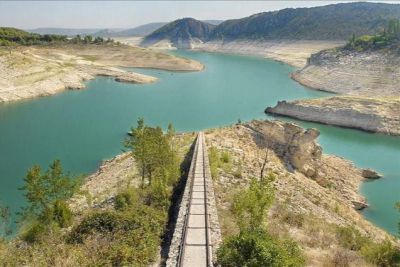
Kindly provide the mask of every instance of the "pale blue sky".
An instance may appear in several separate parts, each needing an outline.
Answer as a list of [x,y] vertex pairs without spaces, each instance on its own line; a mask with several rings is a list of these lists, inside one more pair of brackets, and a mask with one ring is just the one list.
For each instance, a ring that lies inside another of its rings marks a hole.
[[344,1],[295,1],[290,1],[0,1],[0,26],[7,26],[25,29],[31,29],[39,27],[89,28],[128,28],[151,22],[159,22],[170,21],[184,17],[192,17],[203,20],[210,19],[224,19],[238,18],[265,11],[277,10],[289,7],[307,7],[325,5]]

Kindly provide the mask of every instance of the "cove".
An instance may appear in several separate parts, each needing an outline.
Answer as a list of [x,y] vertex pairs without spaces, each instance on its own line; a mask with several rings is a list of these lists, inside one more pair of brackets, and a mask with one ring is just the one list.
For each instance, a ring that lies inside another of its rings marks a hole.
[[[94,172],[102,160],[115,156],[123,150],[122,142],[129,128],[135,125],[138,118],[143,117],[148,124],[166,127],[170,121],[180,132],[193,131],[235,123],[239,118],[243,121],[270,118],[263,113],[266,106],[276,105],[276,101],[326,96],[326,93],[307,89],[290,79],[289,75],[294,69],[286,64],[254,57],[182,51],[176,51],[175,54],[185,56],[202,62],[206,67],[203,72],[178,73],[155,70],[135,70],[159,78],[158,83],[142,85],[118,83],[109,78],[100,77],[88,82],[86,90],[64,92],[51,97],[39,98],[22,102],[0,105],[0,202],[10,206],[13,213],[24,204],[22,195],[18,188],[22,186],[26,170],[36,163],[46,168],[54,159],[60,159],[65,169],[75,174]],[[314,124],[300,123],[318,128],[322,132],[319,140],[323,147],[325,153],[333,153],[351,160],[361,167],[371,167],[385,175],[384,179],[364,184],[362,190],[371,205],[365,212],[366,217],[389,232],[394,233],[396,228],[397,214],[393,207],[400,186],[399,171],[400,139],[377,135],[373,135],[353,130]]]

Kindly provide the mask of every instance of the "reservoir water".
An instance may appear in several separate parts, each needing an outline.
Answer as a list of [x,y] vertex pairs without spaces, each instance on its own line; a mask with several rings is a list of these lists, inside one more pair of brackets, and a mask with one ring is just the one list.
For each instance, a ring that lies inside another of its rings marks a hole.
[[[18,189],[22,184],[26,170],[36,163],[46,168],[53,159],[60,159],[65,169],[75,174],[92,172],[97,168],[102,160],[110,158],[121,152],[123,138],[130,127],[135,125],[138,118],[143,117],[148,124],[166,127],[170,121],[178,131],[192,131],[235,123],[239,118],[243,121],[269,118],[263,112],[266,106],[275,105],[277,101],[324,96],[328,94],[307,89],[290,79],[289,75],[294,69],[287,65],[273,61],[252,57],[179,51],[175,53],[198,60],[207,67],[203,72],[179,73],[155,70],[136,70],[140,72],[158,77],[159,81],[153,84],[141,85],[118,83],[109,78],[100,77],[87,83],[87,90],[67,91],[54,96],[0,105],[0,202],[9,206],[14,213],[23,203],[22,193]],[[364,213],[367,218],[391,233],[395,233],[398,216],[393,207],[395,201],[400,199],[399,191],[400,187],[400,139],[352,130],[315,124],[301,123],[321,130],[320,142],[326,153],[331,153],[346,157],[362,167],[371,167],[384,174],[386,178],[363,185],[362,190],[371,205]]]

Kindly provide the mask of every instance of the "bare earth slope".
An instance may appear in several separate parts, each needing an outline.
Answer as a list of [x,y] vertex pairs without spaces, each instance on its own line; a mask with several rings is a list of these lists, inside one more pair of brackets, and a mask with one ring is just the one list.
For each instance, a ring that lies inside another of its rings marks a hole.
[[275,107],[266,109],[266,112],[276,114],[292,117],[303,120],[318,122],[346,127],[355,128],[367,131],[376,132],[392,135],[400,135],[400,98],[373,98],[349,96],[341,96],[342,97],[319,98],[321,99],[300,100],[288,102],[284,101],[279,102]]
[[[364,179],[360,170],[347,160],[331,155],[323,154],[322,149],[315,141],[319,134],[314,128],[306,130],[294,124],[275,121],[254,121],[247,124],[209,130],[205,133],[207,146],[215,148],[220,153],[225,152],[229,153],[229,162],[218,168],[218,176],[213,178],[219,219],[225,237],[237,231],[232,221],[231,207],[233,194],[247,185],[252,177],[259,177],[260,169],[264,159],[266,148],[268,148],[268,159],[265,172],[275,173],[276,200],[269,216],[268,224],[271,231],[283,236],[288,234],[298,242],[304,250],[307,260],[307,266],[333,266],[338,255],[345,257],[350,262],[350,266],[368,266],[356,252],[342,246],[337,235],[337,227],[353,226],[363,234],[374,240],[383,240],[390,237],[384,232],[363,218],[356,210],[366,206],[365,199],[358,193],[358,187]],[[87,209],[106,208],[114,203],[114,196],[128,186],[138,186],[139,176],[136,169],[136,163],[128,152],[105,162],[98,171],[88,177],[81,190],[86,193],[78,195],[70,203],[76,213],[80,213]],[[196,135],[188,133],[178,136],[178,151],[187,151]]]
[[211,41],[204,43],[193,44],[192,49],[197,50],[211,52],[217,52],[239,54],[260,56],[283,62],[298,68],[301,68],[305,66],[310,55],[325,49],[336,47],[343,45],[343,42],[339,41],[301,40],[286,40],[268,41],[246,40],[238,40],[227,42],[219,41]]
[[96,76],[110,76],[121,82],[144,83],[156,82],[156,78],[124,70],[117,67],[138,67],[153,68],[177,71],[198,71],[203,69],[203,65],[198,62],[165,54],[157,51],[123,45],[71,45],[60,47],[28,47],[0,48],[0,103],[42,96],[51,95],[66,89],[81,89],[85,87],[83,82]]
[[346,160],[332,155],[323,154],[321,148],[316,142],[319,132],[314,129],[306,130],[296,125],[277,121],[254,121],[247,124],[216,129],[206,132],[206,140],[209,148],[213,147],[221,153],[227,153],[231,156],[229,162],[221,165],[218,169],[218,176],[214,178],[214,186],[220,223],[223,237],[236,233],[235,225],[232,219],[231,208],[233,195],[248,185],[251,178],[260,176],[260,171],[265,155],[266,148],[268,148],[268,157],[265,173],[269,172],[275,174],[276,199],[268,219],[268,226],[270,230],[282,236],[289,235],[298,242],[304,250],[307,260],[306,266],[337,266],[337,257],[345,257],[349,264],[339,266],[369,266],[357,253],[343,247],[340,239],[337,235],[337,227],[346,227],[353,226],[363,234],[377,240],[382,240],[388,235],[367,221],[356,211],[366,201],[358,194],[358,188],[364,179],[361,175],[362,171]]
[[359,52],[331,49],[312,55],[306,67],[293,73],[292,78],[304,85],[315,89],[342,94],[377,96],[400,96],[400,70],[398,67],[400,63],[400,56],[396,53],[391,53],[385,50]]

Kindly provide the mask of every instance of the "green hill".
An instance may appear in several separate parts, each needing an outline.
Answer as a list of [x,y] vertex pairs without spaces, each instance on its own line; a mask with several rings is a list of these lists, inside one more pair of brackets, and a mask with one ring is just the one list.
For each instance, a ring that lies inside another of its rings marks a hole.
[[164,26],[147,36],[144,43],[148,45],[164,39],[170,40],[175,45],[186,44],[193,39],[197,38],[203,41],[218,40],[228,41],[242,39],[281,40],[349,40],[353,34],[358,35],[373,35],[377,33],[385,27],[390,19],[400,19],[400,4],[394,4],[358,2],[356,3],[347,3],[328,5],[319,7],[305,8],[289,8],[277,11],[269,12],[264,12],[240,19],[228,20],[223,22],[216,26],[192,19],[183,19],[175,21]]
[[34,33],[30,33],[19,29],[7,27],[0,27],[0,46],[17,45],[15,44],[22,45],[31,45],[46,44],[56,42],[67,42],[67,37],[63,35],[42,35]]
[[226,21],[217,26],[209,37],[209,39],[284,39],[323,40],[347,40],[354,34],[358,35],[369,34],[374,34],[385,26],[389,19],[400,18],[400,5],[396,4],[370,3],[359,2],[357,3],[351,3],[337,4],[310,8],[284,9],[279,11],[260,13],[241,19]]
[[160,40],[167,39],[171,41],[175,45],[183,47],[188,43],[186,42],[196,39],[203,41],[207,40],[212,31],[216,26],[212,24],[196,20],[192,18],[184,18],[172,22],[160,28],[144,38],[143,45],[150,45]]

